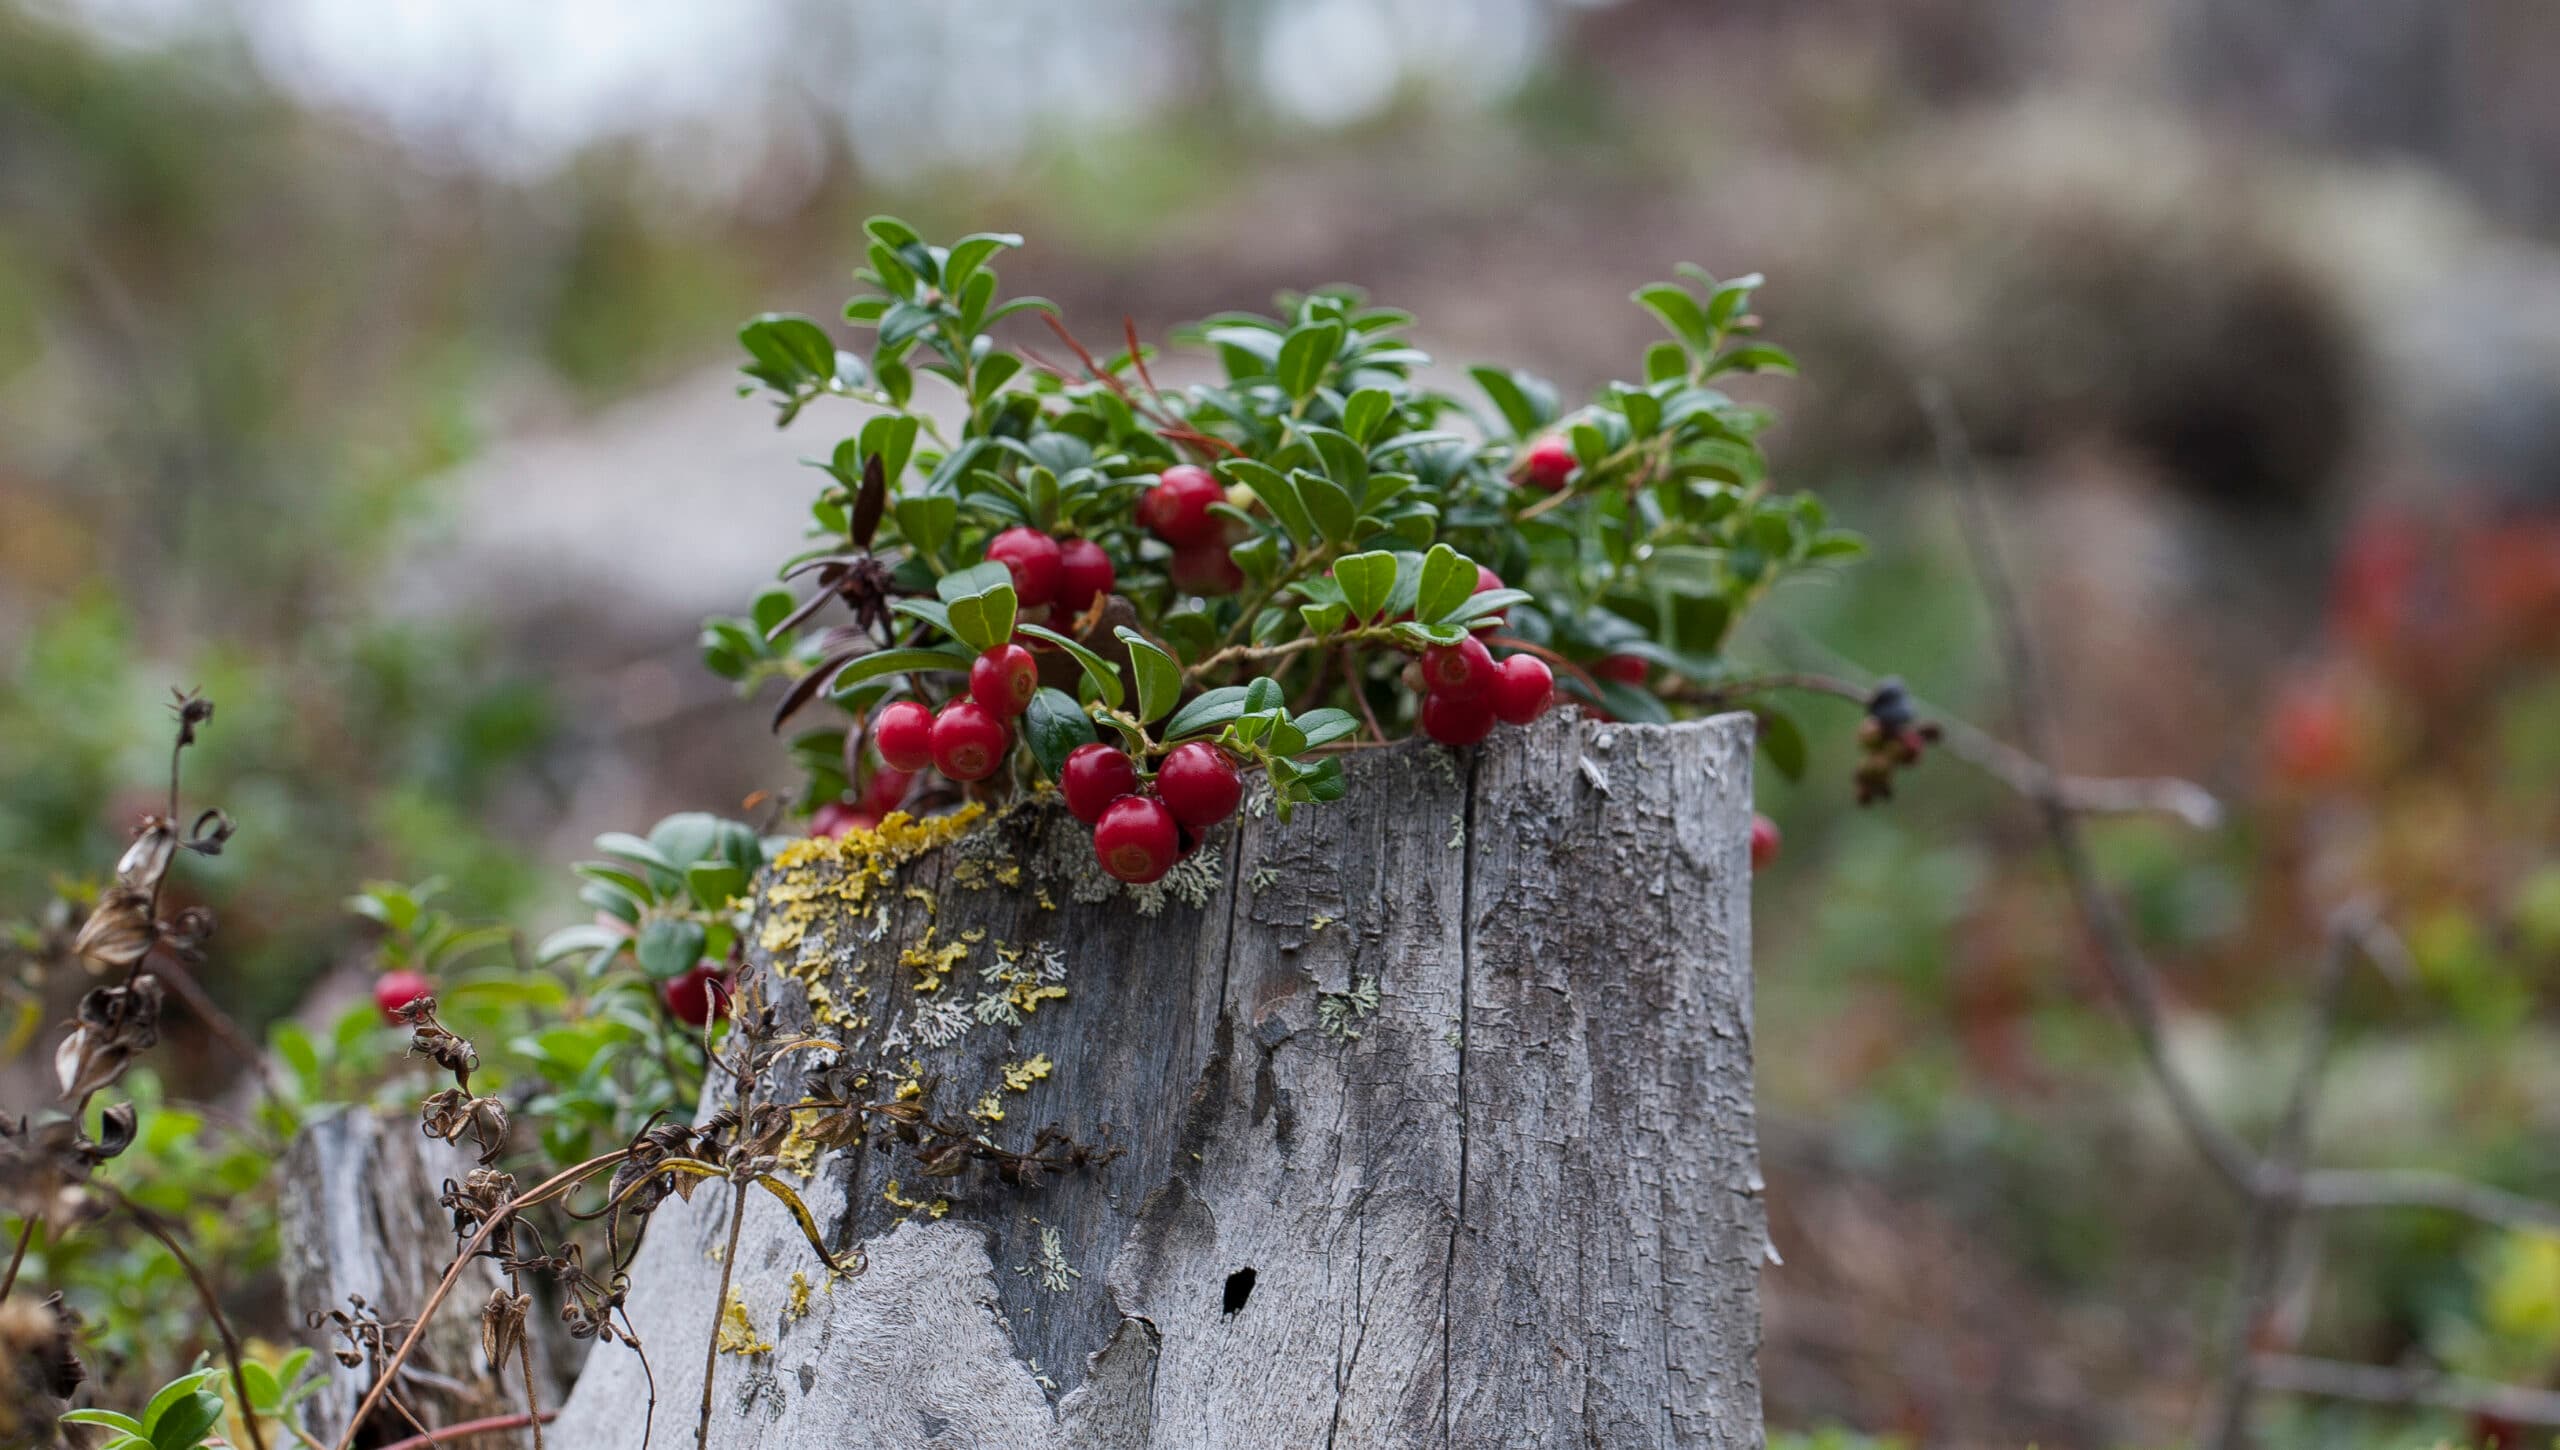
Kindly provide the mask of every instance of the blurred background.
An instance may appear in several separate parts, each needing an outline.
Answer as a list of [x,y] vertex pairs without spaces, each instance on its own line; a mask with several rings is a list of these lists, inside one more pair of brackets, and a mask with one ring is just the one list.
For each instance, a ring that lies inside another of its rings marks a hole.
[[[766,308],[835,315],[869,214],[1030,236],[1006,283],[1056,299],[1087,334],[1141,333],[1332,280],[1420,314],[1417,341],[1451,366],[1501,358],[1578,389],[1636,372],[1654,324],[1625,295],[1678,260],[1771,276],[1760,306],[1805,377],[1770,387],[1779,477],[1819,491],[1876,545],[1866,564],[1779,598],[1742,648],[1763,665],[1897,672],[1934,705],[2007,735],[1994,649],[1913,387],[1949,388],[1990,473],[2078,771],[2190,776],[2226,801],[2222,826],[2110,821],[2097,844],[2170,981],[2174,1047],[2222,1114],[2257,1133],[2273,1115],[2325,909],[2370,889],[2414,947],[2412,981],[2358,980],[2319,1141],[2329,1163],[2442,1167],[2556,1197],[2560,996],[2560,10],[2545,0],[1196,0],[762,0],[0,0],[0,917],[36,911],[55,878],[100,875],[165,769],[167,688],[199,685],[220,702],[189,791],[240,818],[234,849],[185,877],[222,912],[208,982],[252,1026],[361,971],[368,938],[340,903],[361,879],[443,877],[454,912],[542,929],[575,916],[565,864],[595,835],[790,783],[785,750],[696,658],[701,616],[740,610],[796,541],[832,418],[783,434],[733,389],[736,323]],[[2194,1422],[2239,1222],[2140,1076],[2024,803],[1953,762],[1933,760],[1884,808],[1850,804],[1855,706],[1812,703],[1807,780],[1761,786],[1789,850],[1757,887],[1761,1102],[1775,1241],[1763,1366],[1771,1425],[1814,1445],[2111,1447],[2176,1443]],[[2313,1353],[2560,1384],[2560,1241],[2379,1214],[2333,1221],[2270,1334]],[[2401,1446],[2497,1435],[2500,1426],[2284,1401],[2270,1411],[2280,1444]]]

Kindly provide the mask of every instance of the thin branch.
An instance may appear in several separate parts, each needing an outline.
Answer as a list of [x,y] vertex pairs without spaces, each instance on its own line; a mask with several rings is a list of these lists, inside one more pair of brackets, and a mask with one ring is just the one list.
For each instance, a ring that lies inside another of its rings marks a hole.
[[557,1418],[557,1410],[544,1410],[533,1416],[520,1412],[457,1423],[391,1443],[382,1450],[419,1450],[476,1435],[547,1423]]
[[2304,1174],[2297,1193],[2304,1208],[2319,1211],[2374,1209],[2431,1209],[2463,1215],[2481,1223],[2503,1227],[2560,1231],[2560,1206],[2449,1175],[2423,1171],[2322,1170]]
[[2560,1392],[2447,1375],[2422,1367],[2385,1367],[2286,1355],[2257,1355],[2254,1375],[2261,1388],[2278,1392],[2388,1406],[2422,1405],[2535,1425],[2560,1427]]
[[2323,952],[2302,1057],[2289,1084],[2286,1101],[2260,1164],[2238,1262],[2225,1336],[2228,1365],[2212,1409],[2204,1444],[2212,1450],[2230,1450],[2247,1442],[2249,1414],[2256,1390],[2254,1349],[2257,1332],[2283,1287],[2284,1269],[2299,1209],[2299,1186],[2322,1080],[2334,1043],[2349,970],[2368,912],[2352,907],[2335,918]]
[[[2150,1072],[2191,1143],[2229,1187],[2247,1198],[2256,1192],[2258,1164],[2248,1148],[2210,1114],[2193,1087],[2170,1060],[2158,981],[2098,876],[2076,815],[2055,791],[2031,794],[2106,976]],[[2018,599],[2000,555],[1988,500],[1960,423],[1942,386],[1927,382],[1920,389],[1920,400],[1936,437],[1940,463],[1964,511],[1963,534],[1997,627],[2013,709],[2027,759],[2049,772],[2055,753],[2039,672]]]
[[36,1226],[36,1214],[30,1213],[22,1220],[22,1228],[5,1274],[0,1276],[0,1300],[5,1300],[13,1288],[29,1248]]
[[243,1366],[243,1350],[221,1309],[212,1287],[175,1237],[175,1233],[154,1214],[111,1185],[98,1184],[103,1191],[172,1256],[192,1285],[221,1343],[241,1410],[241,1416],[255,1450],[267,1450],[264,1433],[252,1404]]
[[707,1448],[710,1423],[714,1406],[713,1389],[716,1372],[720,1330],[727,1311],[735,1262],[747,1200],[748,1183],[734,1183],[732,1212],[722,1263],[723,1272],[714,1305],[711,1330],[706,1343],[702,1390],[697,1427],[697,1450]]

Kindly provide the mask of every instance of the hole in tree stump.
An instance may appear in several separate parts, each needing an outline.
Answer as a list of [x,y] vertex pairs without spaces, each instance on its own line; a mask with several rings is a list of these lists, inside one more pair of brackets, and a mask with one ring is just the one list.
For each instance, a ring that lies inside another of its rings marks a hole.
[[1229,1275],[1226,1281],[1223,1297],[1224,1314],[1234,1315],[1245,1306],[1256,1282],[1256,1270],[1248,1265]]

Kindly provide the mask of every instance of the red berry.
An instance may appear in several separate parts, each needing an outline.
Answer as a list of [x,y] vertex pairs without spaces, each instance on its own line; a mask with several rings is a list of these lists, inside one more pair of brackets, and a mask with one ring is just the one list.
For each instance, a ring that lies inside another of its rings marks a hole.
[[1486,698],[1463,698],[1443,693],[1432,693],[1425,697],[1420,714],[1420,722],[1424,733],[1435,742],[1450,746],[1467,746],[1479,743],[1489,734],[1494,722],[1494,712]]
[[1187,593],[1209,596],[1231,594],[1243,587],[1245,576],[1230,554],[1223,536],[1214,535],[1206,541],[1176,546],[1169,570],[1170,578],[1177,588]]
[[1138,791],[1137,774],[1132,760],[1117,747],[1096,742],[1079,746],[1066,757],[1060,773],[1060,787],[1072,815],[1089,825],[1099,821],[1111,802]]
[[1180,853],[1179,831],[1174,816],[1157,800],[1132,795],[1111,802],[1094,827],[1095,852],[1103,869],[1119,880],[1133,884],[1146,884],[1158,880],[1172,867]]
[[814,837],[840,838],[853,831],[877,828],[879,816],[874,812],[840,799],[821,804],[811,816],[809,834]]
[[972,700],[956,700],[946,704],[934,719],[931,731],[931,752],[934,765],[946,776],[957,781],[977,781],[991,776],[1000,768],[1011,743],[1010,729],[1001,717]]
[[1054,604],[1068,615],[1082,614],[1095,599],[1111,592],[1116,585],[1116,570],[1110,557],[1099,545],[1088,539],[1072,538],[1060,542],[1060,571]]
[[874,772],[861,800],[861,809],[875,820],[901,807],[913,784],[914,771],[885,766]]
[[[1470,595],[1477,595],[1507,587],[1497,573],[1482,564],[1477,564],[1477,582]],[[1487,617],[1497,624],[1505,622],[1505,613],[1497,612]]]
[[387,1021],[397,1023],[399,1010],[415,1000],[433,996],[433,985],[419,972],[403,969],[387,972],[378,977],[373,989],[373,997],[378,1009]]
[[976,703],[1003,719],[1024,713],[1039,688],[1037,664],[1030,652],[1020,645],[1008,643],[980,654],[969,670],[969,694]]
[[1493,689],[1498,667],[1482,641],[1469,634],[1454,644],[1432,646],[1423,653],[1421,664],[1426,688],[1432,695],[1447,695],[1460,700],[1483,700]]
[[1552,670],[1541,660],[1529,654],[1514,654],[1500,661],[1491,694],[1493,711],[1500,720],[1517,725],[1526,725],[1541,716],[1552,703],[1555,692]]
[[920,702],[904,699],[891,702],[880,709],[873,722],[873,742],[883,761],[893,769],[910,772],[920,770],[934,763],[931,736],[933,714]]
[[1058,592],[1062,568],[1062,550],[1058,542],[1046,534],[1024,526],[1003,530],[987,545],[986,558],[1004,564],[1011,575],[1018,605],[1032,607],[1047,605]]
[[1541,439],[1530,448],[1525,459],[1526,480],[1538,488],[1551,492],[1562,490],[1577,465],[1577,460],[1569,444],[1563,439],[1553,436]]
[[1233,816],[1242,799],[1243,787],[1234,758],[1215,744],[1197,741],[1175,747],[1157,771],[1156,789],[1160,798],[1181,825],[1206,828]]
[[1780,830],[1771,819],[1764,815],[1755,813],[1751,825],[1750,856],[1752,870],[1757,873],[1775,860],[1780,852],[1782,841]]
[[728,1015],[731,984],[722,972],[709,963],[702,963],[661,984],[660,995],[671,1016],[687,1027],[700,1028],[715,1018],[725,1019]]
[[1593,666],[1593,673],[1599,677],[1634,686],[1645,684],[1649,671],[1649,662],[1637,656],[1626,654],[1613,654],[1603,658]]
[[1222,533],[1220,520],[1208,512],[1212,506],[1225,500],[1225,490],[1211,473],[1195,465],[1181,464],[1164,469],[1158,482],[1140,498],[1136,510],[1140,522],[1160,538],[1177,547],[1214,540]]

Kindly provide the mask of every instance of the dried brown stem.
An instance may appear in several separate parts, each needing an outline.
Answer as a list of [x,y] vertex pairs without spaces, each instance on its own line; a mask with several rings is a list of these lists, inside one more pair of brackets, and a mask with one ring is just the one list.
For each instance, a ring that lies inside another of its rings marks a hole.
[[523,1211],[629,1156],[627,1148],[595,1157],[565,1170],[515,1198],[489,1216],[457,1254],[441,1280],[428,1297],[411,1326],[352,1415],[334,1450],[350,1450],[358,1431],[386,1395],[400,1369],[420,1341],[430,1319],[458,1283],[464,1271],[498,1228]]
[[36,1215],[30,1214],[25,1217],[5,1274],[0,1274],[0,1300],[4,1300],[14,1287],[30,1245],[36,1226]]
[[533,1415],[521,1412],[461,1422],[391,1443],[382,1450],[421,1450],[484,1433],[490,1433],[546,1423],[557,1418],[558,1411],[545,1410]]
[[716,1372],[719,1334],[727,1309],[747,1198],[748,1183],[739,1182],[734,1185],[732,1213],[722,1260],[722,1272],[719,1289],[714,1300],[712,1322],[706,1343],[702,1390],[697,1426],[697,1450],[706,1450],[713,1407],[713,1389]]
[[243,1352],[211,1286],[171,1230],[158,1216],[135,1202],[111,1185],[97,1185],[173,1257],[191,1284],[220,1341],[241,1411],[241,1416],[255,1450],[268,1450],[259,1417],[252,1406],[243,1366]]

